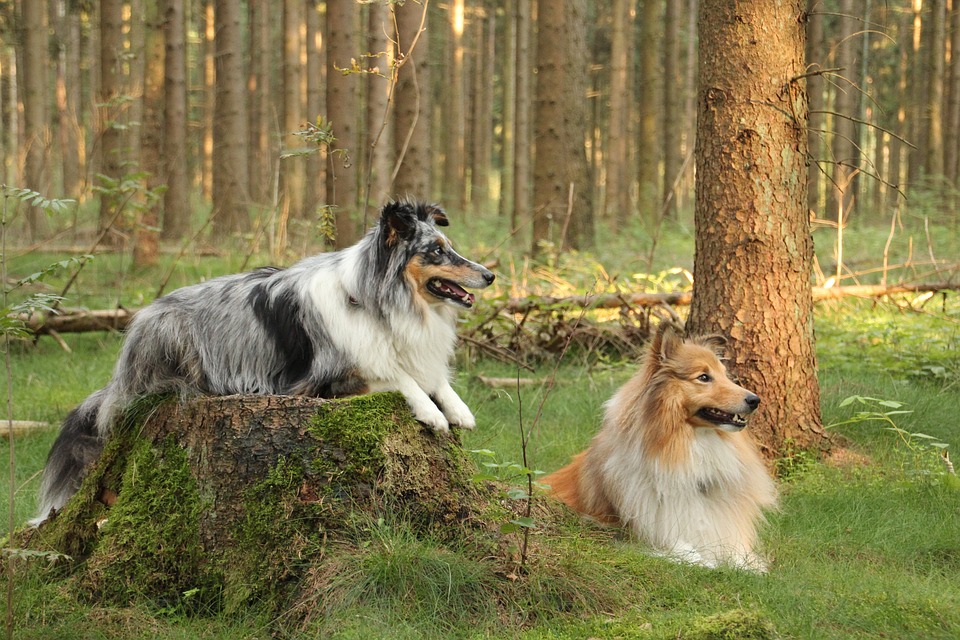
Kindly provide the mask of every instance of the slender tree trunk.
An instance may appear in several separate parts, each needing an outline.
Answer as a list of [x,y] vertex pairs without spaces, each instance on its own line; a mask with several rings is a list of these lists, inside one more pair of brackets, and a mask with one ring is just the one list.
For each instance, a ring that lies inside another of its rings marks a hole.
[[639,93],[638,115],[637,170],[638,192],[638,208],[642,216],[652,221],[659,212],[661,203],[658,193],[658,181],[659,150],[661,146],[658,141],[657,110],[658,84],[661,75],[658,71],[658,60],[660,45],[658,11],[660,3],[655,0],[641,0],[638,83]]
[[164,0],[165,57],[164,72],[164,105],[163,163],[167,189],[164,194],[162,237],[170,239],[182,238],[190,232],[190,210],[189,201],[190,183],[187,171],[187,125],[186,26],[184,0]]
[[[100,109],[100,138],[101,160],[99,171],[108,180],[118,182],[122,177],[124,156],[122,132],[118,125],[121,114],[120,99],[123,92],[123,80],[120,56],[123,48],[122,25],[122,0],[103,0],[100,4],[100,84],[98,98]],[[116,189],[109,189],[109,185],[105,185],[112,194],[101,193],[99,226],[101,230],[107,228],[121,203],[116,195]],[[108,242],[113,242],[112,238],[108,238]]]
[[823,217],[823,201],[821,197],[821,187],[824,169],[827,165],[823,163],[826,156],[823,149],[824,109],[824,78],[816,72],[825,68],[822,57],[824,53],[823,32],[823,13],[820,9],[823,0],[807,0],[807,24],[806,61],[807,67],[814,73],[807,78],[807,90],[810,110],[807,141],[810,158],[808,169],[808,189],[807,208],[818,217]]
[[[46,71],[49,60],[47,34],[46,3],[38,0],[21,3],[23,39],[23,85],[24,135],[26,151],[24,186],[49,196],[44,169],[46,163],[47,131],[46,108],[47,91],[46,86],[47,76]],[[39,240],[48,233],[49,227],[43,211],[35,207],[26,207],[27,230],[31,241]]]
[[679,2],[667,1],[664,20],[664,54],[663,117],[664,172],[662,189],[665,213],[668,218],[676,218],[678,209],[677,204],[677,195],[673,190],[679,175],[682,161],[680,156],[681,140],[681,110],[679,74],[680,62],[680,33]]
[[216,66],[215,43],[216,37],[214,7],[215,0],[201,0],[204,19],[204,29],[203,52],[204,63],[203,70],[203,128],[201,158],[201,189],[203,197],[211,201],[213,200],[214,150],[214,129],[216,94]]
[[263,207],[272,202],[272,180],[275,157],[271,152],[270,135],[271,128],[270,105],[271,92],[269,87],[271,54],[270,37],[270,18],[273,12],[266,2],[251,2],[248,6],[250,35],[247,76],[249,130],[250,136],[250,153],[248,159],[248,173],[250,180],[250,191],[251,201]]
[[[305,5],[305,28],[306,40],[305,44],[306,60],[306,121],[314,122],[324,113],[322,59],[321,44],[324,38],[321,23],[320,9],[316,0],[308,0]],[[323,164],[323,150],[322,149],[304,158],[305,180],[305,211],[311,221],[316,220],[318,207],[323,201],[325,190]]]
[[[897,23],[897,30],[896,34],[899,45],[899,53],[897,69],[897,90],[900,96],[907,96],[909,62],[910,58],[910,39],[912,15],[911,11],[904,11]],[[895,210],[899,203],[900,189],[903,185],[902,175],[903,153],[903,147],[897,137],[890,136],[888,179],[892,186],[887,190],[886,205],[888,209]],[[896,110],[896,122],[892,131],[902,138],[909,134],[907,120],[908,100],[899,100]]]
[[533,77],[533,54],[531,50],[532,30],[532,0],[514,0],[516,9],[516,77],[514,145],[515,150],[514,167],[514,190],[511,229],[517,229],[521,217],[525,220],[534,215],[531,188],[533,148],[532,131]]
[[392,32],[391,14],[387,5],[383,3],[373,3],[368,6],[367,50],[378,57],[369,61],[380,73],[366,75],[367,99],[366,103],[367,133],[365,141],[365,179],[369,181],[361,185],[363,195],[361,199],[364,206],[364,219],[361,229],[366,229],[375,218],[378,207],[391,197],[391,174],[393,166],[393,128],[389,101],[391,88],[387,75],[394,61],[390,40]]
[[[283,21],[281,35],[283,43],[282,69],[283,101],[281,132],[281,146],[297,146],[296,138],[290,136],[300,130],[304,120],[302,116],[300,46],[300,23],[302,15],[302,0],[283,0]],[[303,189],[304,171],[302,158],[298,157],[285,158],[281,163],[281,219],[278,242],[279,247],[285,246],[288,226],[287,222],[292,219],[303,219]]]
[[838,20],[838,27],[836,50],[836,66],[841,68],[842,79],[834,83],[835,87],[832,151],[832,175],[827,210],[828,218],[842,217],[846,221],[854,206],[857,189],[857,173],[861,160],[858,148],[857,128],[853,119],[857,117],[858,93],[860,89],[857,76],[859,43],[854,34],[861,28],[855,14],[855,0],[842,0]]
[[511,221],[515,221],[514,192],[514,165],[516,154],[516,140],[515,133],[516,121],[517,45],[516,41],[517,27],[516,10],[517,0],[505,0],[502,54],[500,57],[502,65],[500,74],[503,94],[500,147],[502,152],[501,161],[499,200],[499,212],[500,216]]
[[242,50],[242,35],[240,25],[240,0],[216,0],[216,93],[214,135],[214,210],[218,216],[217,227],[231,233],[245,232],[249,226],[248,207],[249,203],[247,167],[248,137]]
[[609,115],[607,131],[606,176],[606,197],[605,212],[621,224],[631,217],[628,140],[628,123],[629,113],[627,107],[628,96],[631,92],[628,71],[633,52],[632,40],[633,26],[630,9],[633,2],[629,0],[616,0],[613,4],[611,50]]
[[945,50],[945,25],[946,21],[945,0],[926,0],[925,7],[929,4],[929,12],[924,24],[924,54],[925,76],[927,80],[926,103],[924,109],[924,121],[927,132],[924,137],[925,141],[925,155],[922,160],[925,175],[935,178],[940,178],[944,175],[943,152],[943,129],[944,68]]
[[806,206],[806,146],[807,102],[803,83],[791,79],[804,74],[804,0],[774,3],[763,0],[745,0],[734,5],[724,0],[701,0],[699,22],[699,117],[697,147],[696,242],[693,301],[687,325],[690,333],[718,332],[729,338],[732,354],[730,366],[734,374],[763,399],[758,412],[751,420],[751,430],[773,456],[789,441],[800,448],[819,445],[824,437],[820,415],[812,316],[811,273],[813,246]]
[[950,33],[950,64],[946,75],[949,83],[949,89],[944,116],[944,172],[948,182],[956,190],[960,183],[960,135],[960,0],[953,0],[949,15]]
[[539,30],[537,48],[538,79],[535,105],[536,156],[534,168],[534,208],[532,253],[540,253],[543,242],[552,242],[557,249],[589,247],[593,242],[593,224],[587,161],[585,153],[585,124],[588,120],[584,98],[587,68],[587,53],[585,33],[585,2],[581,0],[541,0],[538,5]]
[[470,201],[474,211],[483,211],[487,210],[490,194],[490,170],[493,160],[492,138],[493,122],[494,81],[493,72],[495,51],[496,13],[488,3],[484,3],[483,10],[476,12],[474,20],[475,48],[473,82],[473,89],[471,138],[473,142],[470,161],[471,171]]
[[[140,136],[140,168],[150,174],[146,179],[146,185],[151,192],[167,182],[165,172],[166,166],[162,159],[164,124],[164,101],[165,54],[163,10],[159,3],[151,2],[145,7],[144,22],[144,64],[142,121],[139,128]],[[158,196],[154,202],[149,192],[141,203],[138,223],[135,229],[134,264],[140,266],[148,266],[155,263],[158,255],[158,241],[159,211],[163,200]]]
[[446,201],[462,210],[465,190],[465,143],[466,137],[465,122],[464,35],[465,22],[464,11],[464,0],[450,0],[449,9],[447,35],[447,42],[449,50],[449,60],[448,64],[449,80],[444,92],[445,111],[443,115],[446,125],[442,128],[445,144],[445,154],[443,168],[443,196]]
[[357,238],[358,168],[362,163],[363,151],[360,147],[359,126],[359,92],[360,76],[355,74],[345,75],[339,69],[351,69],[351,61],[359,57],[359,12],[356,0],[327,0],[327,87],[326,100],[327,112],[336,140],[330,147],[327,180],[327,201],[335,206],[336,230],[336,245],[341,248],[353,244]]
[[396,163],[393,191],[396,195],[429,198],[431,193],[431,174],[430,81],[428,60],[429,40],[426,33],[420,34],[420,29],[424,27],[428,4],[408,2],[402,5],[391,5],[396,16],[397,28],[398,59],[409,56],[410,60],[403,64],[399,72],[394,119],[394,136]]
[[67,10],[64,0],[57,0],[50,5],[56,7],[55,26],[57,47],[56,56],[56,99],[62,174],[62,191],[67,197],[79,199],[82,190],[80,166],[83,154],[80,148],[80,133],[77,108],[79,100],[79,17],[77,12]]

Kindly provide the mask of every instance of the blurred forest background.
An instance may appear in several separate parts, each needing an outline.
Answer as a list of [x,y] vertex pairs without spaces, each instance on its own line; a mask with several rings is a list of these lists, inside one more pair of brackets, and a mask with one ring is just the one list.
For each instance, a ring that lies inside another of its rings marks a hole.
[[[65,247],[103,235],[103,244],[133,248],[138,264],[154,261],[160,241],[186,239],[201,231],[214,241],[256,233],[276,256],[297,238],[311,243],[319,234],[340,247],[354,242],[386,197],[408,195],[441,201],[449,210],[496,218],[504,236],[517,235],[530,250],[591,246],[597,226],[692,215],[697,69],[697,0],[563,0],[328,1],[154,0],[0,0],[0,151],[4,183],[78,201],[72,216],[49,218],[38,209],[25,210],[15,226],[23,246]],[[960,147],[960,0],[809,0],[808,52],[810,214],[821,221],[887,220],[905,201],[933,208],[940,221],[955,220]]]

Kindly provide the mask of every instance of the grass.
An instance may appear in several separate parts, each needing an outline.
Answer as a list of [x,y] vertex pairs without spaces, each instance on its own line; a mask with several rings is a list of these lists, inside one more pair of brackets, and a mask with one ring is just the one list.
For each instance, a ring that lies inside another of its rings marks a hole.
[[[930,450],[911,451],[881,423],[861,422],[836,429],[846,440],[842,453],[822,462],[801,451],[789,451],[781,464],[782,509],[771,516],[761,536],[774,568],[765,576],[683,566],[652,557],[621,536],[569,517],[531,535],[530,571],[524,576],[463,550],[418,537],[390,518],[367,523],[365,544],[343,550],[323,568],[324,597],[278,619],[269,619],[253,608],[229,616],[217,611],[190,611],[155,603],[123,608],[80,597],[74,585],[37,569],[38,560],[19,564],[15,578],[17,635],[32,638],[166,638],[199,639],[340,637],[557,639],[564,638],[960,638],[960,528],[960,489]],[[960,403],[960,303],[953,294],[943,302],[935,298],[919,313],[890,305],[848,301],[818,305],[816,322],[824,422],[847,421],[858,409],[843,400],[855,394],[902,402],[911,413],[895,415],[896,424],[908,433],[924,433],[960,451],[956,406]],[[532,437],[527,451],[532,469],[554,470],[588,442],[597,428],[602,403],[633,371],[631,362],[571,358],[558,368],[555,388],[545,393],[555,362],[521,374],[537,381],[524,389],[493,390],[479,382],[478,376],[515,377],[516,368],[484,359],[459,363],[456,386],[478,417],[478,429],[463,435],[467,449],[492,449],[498,462],[521,461],[519,416]],[[45,338],[35,345],[16,345],[12,351],[15,418],[58,423],[70,408],[108,379],[121,341],[114,334],[67,335],[72,354]],[[149,299],[168,267],[132,274],[121,256],[101,256],[84,271],[68,306],[137,306]],[[602,282],[628,285],[645,266],[646,247],[638,246],[615,263],[602,264],[585,256],[566,260],[553,285],[574,289]],[[55,427],[17,439],[16,518],[21,522],[32,516],[42,463],[56,432]],[[240,268],[240,256],[226,259],[188,258],[176,267],[169,289]],[[886,240],[885,228],[862,230],[863,242],[845,253],[853,263],[875,259]],[[551,286],[546,278],[532,279],[501,264],[501,287],[512,290]],[[692,248],[692,235],[680,225],[668,230],[661,244],[673,258]],[[31,254],[15,260],[15,274],[24,275],[49,264],[50,256]],[[493,236],[476,221],[469,232],[493,253]],[[829,261],[831,235],[817,231],[821,265]],[[895,260],[902,263],[910,245],[897,246]],[[517,546],[516,534],[505,534],[504,545]],[[956,245],[956,235],[942,232],[936,236]],[[681,259],[653,266],[690,266]],[[0,498],[6,503],[9,487],[2,483]],[[7,443],[0,440],[0,456],[7,457]],[[504,477],[505,482],[521,484],[521,477]],[[542,417],[532,424],[542,401]]]

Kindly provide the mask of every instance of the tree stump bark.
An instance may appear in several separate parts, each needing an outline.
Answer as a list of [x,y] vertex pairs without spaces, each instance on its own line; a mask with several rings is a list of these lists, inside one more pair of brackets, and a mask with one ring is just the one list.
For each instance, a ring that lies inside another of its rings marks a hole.
[[438,436],[415,421],[401,395],[390,393],[330,401],[299,397],[255,396],[204,397],[183,403],[169,397],[143,399],[127,411],[76,495],[61,512],[27,535],[24,546],[67,554],[77,560],[73,577],[78,587],[99,600],[122,602],[145,597],[155,600],[180,599],[186,593],[202,592],[230,609],[285,593],[287,598],[310,562],[323,556],[334,540],[350,540],[358,531],[386,514],[416,531],[441,538],[455,538],[479,524],[486,499],[473,479],[474,465],[461,448],[456,433]]

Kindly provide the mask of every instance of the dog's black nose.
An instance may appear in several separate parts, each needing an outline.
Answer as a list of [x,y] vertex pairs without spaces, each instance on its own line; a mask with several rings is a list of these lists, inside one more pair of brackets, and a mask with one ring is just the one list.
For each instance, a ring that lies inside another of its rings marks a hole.
[[489,271],[486,271],[483,275],[483,277],[487,284],[488,285],[492,284],[495,279],[495,274]]
[[759,406],[760,402],[760,397],[754,394],[750,394],[745,398],[745,402],[751,410],[755,410]]

